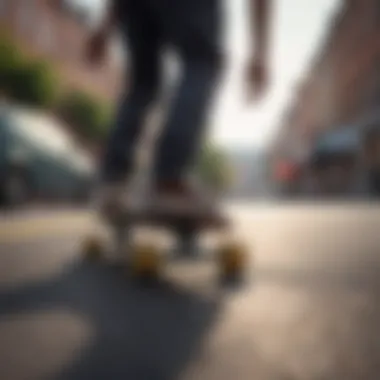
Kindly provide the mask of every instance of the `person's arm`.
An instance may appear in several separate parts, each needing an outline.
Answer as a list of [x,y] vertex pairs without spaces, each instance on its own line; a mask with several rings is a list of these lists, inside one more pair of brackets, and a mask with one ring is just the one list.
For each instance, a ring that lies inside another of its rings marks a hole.
[[270,27],[269,23],[270,21],[272,0],[250,0],[250,11],[251,27],[252,43],[254,43],[253,53],[257,60],[264,62],[266,62],[268,58],[268,53],[269,33]]
[[103,59],[105,55],[108,42],[111,36],[114,29],[118,22],[119,12],[119,5],[121,0],[109,0],[107,9],[106,10],[102,22],[92,34],[89,39],[87,44],[86,53],[87,59],[91,62],[95,63],[99,63]]
[[248,98],[250,99],[254,98],[258,99],[264,94],[267,88],[268,80],[268,55],[269,35],[270,27],[269,23],[271,14],[271,0],[249,0],[250,4],[250,20],[251,24],[250,28],[251,34],[251,47],[249,55],[249,59],[247,75],[247,84]]

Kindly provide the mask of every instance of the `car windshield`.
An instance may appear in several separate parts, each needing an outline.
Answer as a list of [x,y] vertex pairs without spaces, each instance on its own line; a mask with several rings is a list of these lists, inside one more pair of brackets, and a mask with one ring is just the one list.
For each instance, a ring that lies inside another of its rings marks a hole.
[[68,135],[62,130],[59,127],[54,121],[54,120],[44,116],[33,113],[20,112],[16,112],[11,115],[12,123],[12,127],[15,132],[22,135],[26,139],[34,145],[50,151],[55,154],[59,155],[64,153],[72,147],[72,142]]

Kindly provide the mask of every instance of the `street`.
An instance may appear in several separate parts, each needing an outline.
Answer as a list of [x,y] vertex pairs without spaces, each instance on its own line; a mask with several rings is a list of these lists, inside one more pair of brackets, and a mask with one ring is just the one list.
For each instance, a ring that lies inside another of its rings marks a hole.
[[120,270],[95,263],[84,263],[80,257],[80,241],[88,231],[91,219],[85,212],[65,211],[0,219],[0,380],[56,379],[61,380],[127,379],[168,380],[377,380],[380,369],[380,206],[376,204],[319,204],[301,202],[292,204],[237,204],[228,206],[237,232],[250,247],[251,263],[246,284],[237,289],[226,290],[218,287],[211,263],[170,263],[165,274],[166,282],[157,288],[146,289],[133,286]]

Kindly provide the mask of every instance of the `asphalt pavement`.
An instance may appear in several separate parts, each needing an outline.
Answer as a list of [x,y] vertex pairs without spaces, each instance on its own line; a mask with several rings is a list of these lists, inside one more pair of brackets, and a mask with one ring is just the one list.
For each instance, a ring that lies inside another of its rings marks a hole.
[[234,230],[249,248],[251,262],[247,270],[247,280],[242,286],[232,289],[219,287],[213,261],[171,262],[165,271],[161,285],[149,288],[138,287],[131,282],[122,269],[83,261],[80,255],[80,242],[90,229],[92,219],[86,212],[74,210],[0,217],[0,380],[65,379],[220,380],[377,380],[380,372],[380,206],[376,204],[326,204],[306,203],[279,205],[241,203],[227,206],[234,222]]

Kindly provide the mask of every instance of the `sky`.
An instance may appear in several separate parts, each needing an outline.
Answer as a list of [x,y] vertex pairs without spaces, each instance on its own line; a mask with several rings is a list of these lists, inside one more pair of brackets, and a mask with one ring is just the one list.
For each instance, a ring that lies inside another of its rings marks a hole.
[[[308,69],[311,61],[323,39],[331,17],[340,4],[342,0],[273,0],[274,6],[274,13],[271,50],[271,84],[266,97],[259,104],[247,104],[244,100],[243,81],[243,71],[248,50],[247,20],[245,9],[249,0],[224,0],[225,5],[226,25],[225,46],[229,64],[215,104],[215,110],[210,119],[212,138],[222,145],[246,148],[254,147],[263,149],[269,143],[279,127],[283,112],[290,103],[294,91],[300,78]],[[85,4],[98,14],[105,0],[70,0],[74,2]]]

